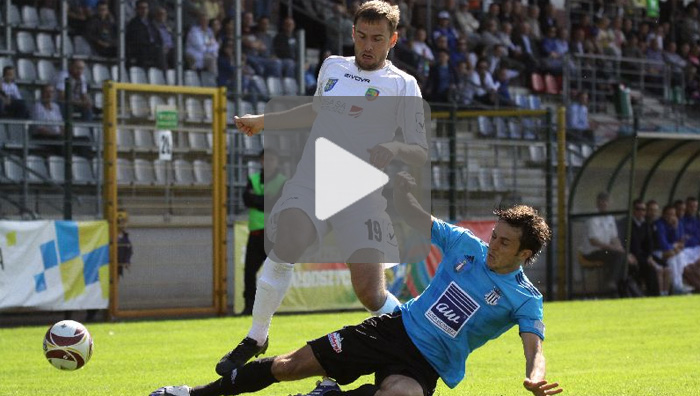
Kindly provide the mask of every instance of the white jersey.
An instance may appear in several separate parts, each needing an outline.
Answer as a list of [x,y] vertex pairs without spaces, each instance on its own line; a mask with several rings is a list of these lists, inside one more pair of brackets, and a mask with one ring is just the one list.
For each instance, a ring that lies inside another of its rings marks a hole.
[[[424,112],[420,89],[414,77],[400,70],[387,60],[383,68],[372,71],[361,70],[355,62],[355,57],[330,56],[324,61],[319,74],[313,107],[317,115],[296,172],[288,184],[314,189],[314,174],[315,142],[318,137],[324,136],[361,159],[369,162],[370,156],[368,150],[379,144],[394,141],[397,129],[401,129],[405,143],[418,145],[427,149],[426,136],[424,126]],[[379,190],[374,193],[374,208],[384,210],[387,205]]]

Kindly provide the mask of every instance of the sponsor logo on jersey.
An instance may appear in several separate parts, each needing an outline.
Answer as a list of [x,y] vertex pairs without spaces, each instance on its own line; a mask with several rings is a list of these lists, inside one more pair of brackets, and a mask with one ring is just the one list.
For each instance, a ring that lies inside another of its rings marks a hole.
[[352,105],[348,114],[348,115],[352,117],[357,118],[360,116],[363,111],[363,108],[358,106]]
[[443,293],[425,314],[429,321],[452,338],[456,337],[467,322],[476,312],[481,306],[461,288],[455,282],[451,282]]
[[336,78],[331,78],[327,80],[327,81],[324,88],[324,92],[328,92],[328,91],[332,90],[338,81],[338,79]]
[[370,79],[354,75],[350,73],[346,73],[345,75],[344,73],[344,77],[352,79],[359,82],[370,83]]
[[331,332],[328,336],[331,346],[336,353],[340,354],[342,351],[342,337],[336,332],[332,333]]
[[484,297],[488,305],[497,305],[499,300],[502,295],[502,292],[496,287],[494,287],[491,291],[487,293]]
[[379,96],[380,92],[378,89],[374,88],[368,88],[365,93],[365,97],[369,100],[371,101],[376,99]]

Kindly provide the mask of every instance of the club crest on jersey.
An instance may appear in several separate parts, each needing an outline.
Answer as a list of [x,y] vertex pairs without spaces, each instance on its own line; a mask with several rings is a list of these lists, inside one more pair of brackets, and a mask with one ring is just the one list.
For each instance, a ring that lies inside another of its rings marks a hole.
[[338,81],[338,79],[336,78],[332,78],[328,79],[324,87],[324,92],[328,92],[328,91],[332,90]]
[[380,92],[380,91],[375,88],[368,88],[365,93],[365,95],[366,99],[372,101],[376,99],[379,96]]
[[468,255],[464,255],[464,259],[460,261],[456,264],[454,268],[456,272],[459,272],[463,270],[467,264],[473,264],[474,260],[474,256]]
[[502,295],[502,292],[496,287],[494,287],[491,291],[487,293],[484,297],[488,305],[497,305],[499,300]]
[[328,335],[328,338],[332,348],[338,354],[342,352],[342,337],[336,332],[335,332]]

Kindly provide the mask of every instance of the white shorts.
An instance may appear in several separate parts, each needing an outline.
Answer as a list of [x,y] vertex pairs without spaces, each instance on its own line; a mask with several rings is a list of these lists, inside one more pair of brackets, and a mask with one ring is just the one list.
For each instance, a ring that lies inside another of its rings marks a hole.
[[[384,252],[384,260],[386,268],[396,265],[399,260],[398,240],[390,216],[383,210],[359,210],[362,208],[344,210],[324,221],[318,219],[315,215],[315,199],[313,190],[298,186],[286,184],[284,188],[282,195],[271,211],[265,226],[265,230],[269,239],[274,242],[276,239],[279,217],[284,210],[294,208],[302,210],[309,218],[314,225],[317,234],[316,240],[312,246],[308,247],[304,255],[305,257],[318,251],[325,242],[338,250],[346,262],[356,250],[371,248]],[[332,230],[335,241],[325,239]]]

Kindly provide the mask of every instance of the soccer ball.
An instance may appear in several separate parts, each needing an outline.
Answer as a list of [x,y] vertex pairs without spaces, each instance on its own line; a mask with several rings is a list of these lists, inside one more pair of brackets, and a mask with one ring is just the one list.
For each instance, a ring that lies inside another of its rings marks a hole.
[[61,370],[74,370],[79,369],[88,363],[93,351],[93,341],[91,336],[87,329],[81,323],[70,320],[63,320],[52,325],[48,330],[43,341],[43,346],[44,354],[48,361],[55,367]]

